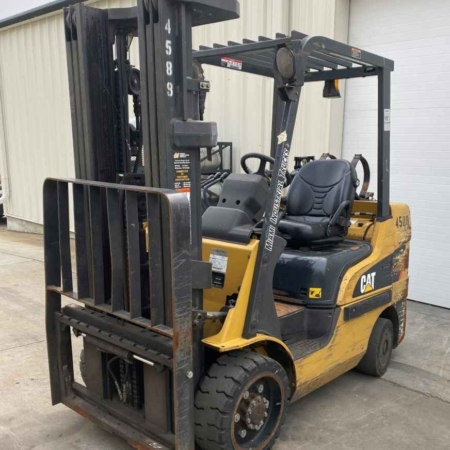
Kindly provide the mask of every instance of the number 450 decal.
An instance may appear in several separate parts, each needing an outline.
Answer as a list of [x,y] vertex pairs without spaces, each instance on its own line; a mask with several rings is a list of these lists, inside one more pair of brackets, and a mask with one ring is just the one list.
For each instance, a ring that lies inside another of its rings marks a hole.
[[399,228],[411,229],[410,220],[410,216],[397,216],[396,219],[396,227]]

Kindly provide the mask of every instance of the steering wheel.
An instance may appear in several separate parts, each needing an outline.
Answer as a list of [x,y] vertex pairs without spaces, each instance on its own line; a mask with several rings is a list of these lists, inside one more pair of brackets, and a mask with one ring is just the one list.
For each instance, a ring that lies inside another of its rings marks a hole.
[[[245,173],[250,174],[256,174],[260,175],[264,177],[270,181],[272,176],[272,170],[265,170],[268,163],[273,166],[275,162],[274,158],[270,157],[270,156],[258,153],[250,153],[245,155],[241,159],[241,166]],[[253,172],[247,165],[247,160],[254,158],[260,160],[260,163],[257,171]],[[289,186],[292,180],[290,173],[286,170],[286,175],[285,187]]]

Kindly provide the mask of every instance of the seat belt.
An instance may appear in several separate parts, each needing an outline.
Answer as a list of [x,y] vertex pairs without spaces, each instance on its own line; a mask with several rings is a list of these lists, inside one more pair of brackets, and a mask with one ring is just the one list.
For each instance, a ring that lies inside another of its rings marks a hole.
[[362,185],[360,192],[355,195],[357,200],[365,199],[369,199],[373,198],[374,194],[369,192],[368,191],[370,183],[370,167],[368,161],[360,154],[356,154],[351,162],[352,167],[356,170],[358,163],[361,163],[363,168],[364,177]]
[[326,160],[328,159],[335,160],[337,159],[336,156],[333,155],[329,153],[323,153],[321,157],[320,156],[320,160]]

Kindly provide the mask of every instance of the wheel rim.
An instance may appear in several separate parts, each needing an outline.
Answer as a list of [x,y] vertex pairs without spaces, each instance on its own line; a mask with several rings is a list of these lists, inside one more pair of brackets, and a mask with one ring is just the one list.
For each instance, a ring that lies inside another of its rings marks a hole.
[[378,352],[378,357],[380,368],[384,368],[388,365],[392,349],[392,344],[393,340],[391,331],[387,328],[384,332],[380,341]]
[[272,438],[278,427],[284,403],[284,393],[280,383],[271,373],[266,375],[261,376],[249,383],[242,393],[237,403],[233,417],[232,430],[232,437],[236,448],[240,449],[244,449],[248,448],[257,449],[263,448],[266,443]]

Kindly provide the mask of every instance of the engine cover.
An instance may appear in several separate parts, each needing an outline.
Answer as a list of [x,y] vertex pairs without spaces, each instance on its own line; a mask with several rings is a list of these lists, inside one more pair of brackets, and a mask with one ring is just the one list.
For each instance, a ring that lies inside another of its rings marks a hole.
[[346,271],[351,267],[368,256],[373,249],[368,242],[345,240],[329,248],[313,249],[307,248],[295,250],[284,250],[275,268],[273,286],[275,299],[282,300],[303,305],[330,307],[335,305],[341,281]]

